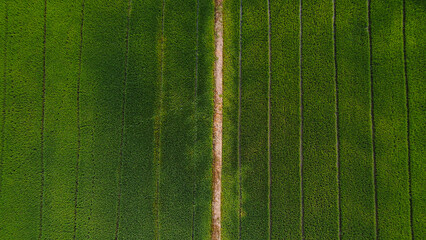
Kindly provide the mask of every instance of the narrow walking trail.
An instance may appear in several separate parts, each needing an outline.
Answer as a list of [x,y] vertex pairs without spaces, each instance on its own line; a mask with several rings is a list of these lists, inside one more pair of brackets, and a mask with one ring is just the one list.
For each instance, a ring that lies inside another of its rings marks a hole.
[[214,102],[214,109],[213,142],[214,165],[213,170],[213,189],[212,212],[212,240],[219,240],[221,235],[221,181],[222,159],[222,130],[223,116],[222,111],[223,101],[222,97],[223,91],[223,34],[222,7],[223,0],[215,0],[215,50],[214,79],[215,83]]

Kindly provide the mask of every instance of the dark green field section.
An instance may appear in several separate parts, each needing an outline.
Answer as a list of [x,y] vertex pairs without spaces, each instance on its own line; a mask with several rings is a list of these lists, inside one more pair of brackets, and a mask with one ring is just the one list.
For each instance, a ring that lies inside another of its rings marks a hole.
[[343,239],[375,239],[375,209],[374,194],[372,140],[371,92],[368,23],[368,7],[365,1],[337,1],[335,7],[335,14],[336,78],[336,85],[338,120],[338,136],[339,142],[338,146],[340,173],[340,195],[341,235]]
[[426,126],[425,122],[426,116],[426,85],[425,81],[426,71],[426,26],[424,23],[426,20],[426,2],[422,1],[410,0],[405,2],[405,20],[406,74],[406,78],[408,85],[407,91],[408,95],[408,105],[409,155],[409,159],[410,163],[409,168],[411,174],[410,183],[411,187],[412,223],[412,230],[414,239],[420,239],[426,237],[426,191],[425,187],[426,183],[425,173],[426,169],[426,163],[425,159],[426,153]]
[[56,0],[19,2],[6,0],[0,4],[1,79],[0,84],[1,127],[0,198],[0,239],[208,239],[210,235],[211,206],[214,32],[214,2],[202,0],[180,2],[155,0],[146,1]]
[[224,70],[224,147],[222,225],[222,239],[421,239],[425,237],[424,158],[424,103],[424,23],[426,5],[421,1],[353,1],[349,0],[323,1],[274,1],[234,0],[225,2],[224,13],[225,35]]

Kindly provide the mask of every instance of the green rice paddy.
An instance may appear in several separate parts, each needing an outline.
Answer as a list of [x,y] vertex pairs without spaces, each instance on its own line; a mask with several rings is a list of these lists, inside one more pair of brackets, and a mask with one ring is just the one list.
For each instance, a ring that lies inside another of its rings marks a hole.
[[[31,0],[23,1],[3,0],[0,7],[0,239],[211,239],[212,205],[213,140],[215,36],[215,0]],[[426,2],[419,0],[223,0],[224,47],[223,80],[223,151],[221,221],[221,239],[426,239],[426,94]]]

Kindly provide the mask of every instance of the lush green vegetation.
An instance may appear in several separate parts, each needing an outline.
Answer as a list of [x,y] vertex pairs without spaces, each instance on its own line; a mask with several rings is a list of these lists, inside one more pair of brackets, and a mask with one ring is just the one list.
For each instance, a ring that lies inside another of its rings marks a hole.
[[178,239],[187,239],[193,237],[205,239],[209,237],[211,216],[211,175],[212,151],[211,147],[212,97],[213,85],[212,76],[206,73],[212,74],[213,60],[212,56],[213,38],[213,31],[212,1],[189,1],[179,2],[166,0],[164,4],[164,46],[161,90],[163,95],[160,136],[160,147],[159,208],[159,234],[161,238]]
[[268,25],[267,2],[258,0],[242,2],[242,13],[243,17],[242,21],[241,40],[241,106],[241,118],[240,123],[241,137],[240,141],[241,165],[241,193],[242,197],[241,208],[241,239],[266,239],[269,235],[269,185],[268,132],[268,84],[269,80],[268,67]]
[[224,93],[223,100],[223,155],[222,178],[222,228],[222,239],[239,239],[240,229],[240,190],[239,147],[239,82],[239,76],[240,66],[239,68],[240,50],[239,46],[240,38],[240,0],[226,0],[223,4],[224,46],[223,59],[224,57],[223,80],[223,89]]
[[161,23],[162,5],[161,1],[132,1],[129,19],[129,37],[126,91],[124,123],[123,150],[122,181],[121,213],[119,225],[119,239],[154,239],[156,226],[156,213],[153,209],[156,195],[156,177],[154,157],[154,116],[158,91],[157,82],[160,77],[160,62],[157,55],[161,34]]
[[343,239],[374,239],[375,233],[375,213],[372,142],[371,93],[368,23],[367,1],[347,1],[336,1],[335,23],[337,74],[338,120],[340,179],[341,234]]
[[40,232],[40,209],[44,199],[41,195],[42,185],[41,136],[43,81],[43,51],[44,29],[44,2],[39,0],[25,1],[25,5],[16,1],[1,2],[3,15],[0,20],[7,29],[5,39],[5,53],[1,56],[6,58],[2,62],[5,73],[2,77],[2,94],[5,102],[3,111],[2,126],[3,145],[2,150],[2,167],[0,201],[0,239],[29,239],[38,237]]
[[303,1],[302,8],[302,44],[301,65],[303,118],[302,129],[303,164],[302,168],[303,180],[303,190],[304,214],[303,222],[304,235],[306,239],[334,239],[338,233],[337,183],[335,109],[335,92],[332,23],[333,6],[331,1]]
[[[197,27],[197,17],[200,21],[197,1],[178,2],[174,1],[165,1],[164,12],[164,51],[162,87],[163,95],[160,142],[159,215],[159,234],[165,238],[180,239],[191,238],[193,234],[204,237],[210,232],[210,198],[206,202],[205,195],[211,196],[211,187],[204,182],[211,181],[211,164],[205,164],[201,161],[202,156],[198,150],[211,151],[211,145],[202,146],[198,140],[207,144],[211,143],[211,137],[205,140],[205,133],[211,133],[211,128],[200,129],[196,122],[203,123],[204,115],[212,110],[199,108],[204,105],[211,106],[211,102],[206,104],[205,97],[211,97],[212,86],[211,77],[199,78],[199,70],[208,71],[213,65],[207,66],[202,58],[203,65],[197,64],[197,52],[206,47],[198,48],[200,38],[197,42],[197,36],[201,36]],[[211,163],[212,159],[209,154],[203,161]],[[199,25],[205,30],[206,22],[199,21]],[[200,11],[210,11],[204,3]],[[207,216],[200,216],[199,213],[207,213]],[[204,120],[212,121],[208,118]]]
[[[24,3],[6,1],[1,4],[1,86],[1,147],[0,239],[115,239],[185,238],[208,239],[210,234],[211,208],[212,117],[213,100],[213,1],[178,2],[168,1],[66,1],[49,0]],[[158,136],[161,141],[156,141],[156,128],[161,129]]]
[[378,223],[378,237],[385,239],[411,239],[410,224],[410,215],[408,166],[406,94],[404,72],[402,17],[402,1],[393,1],[381,2],[373,1],[371,7],[371,23],[373,102],[375,151],[377,172],[376,179],[377,183]]
[[[78,105],[76,104],[79,73],[79,59],[81,20],[81,0],[63,2],[57,1],[49,1],[46,7],[46,75],[44,134],[44,197],[42,221],[42,238],[51,239],[73,239],[74,226],[76,179],[76,163],[78,152],[78,116],[77,111]],[[57,81],[60,79],[66,79],[66,81]]]
[[299,0],[291,0],[289,1],[271,1],[271,54],[271,149],[271,235],[272,239],[297,239],[301,237],[300,218],[300,155],[299,151],[300,133],[300,93],[299,76],[300,72],[299,63],[299,41]]
[[409,121],[410,125],[409,129],[410,151],[410,161],[412,197],[413,230],[415,239],[420,239],[426,237],[426,191],[424,186],[426,186],[426,179],[424,174],[426,171],[426,163],[425,159],[426,153],[426,127],[425,123],[426,115],[425,107],[426,97],[426,86],[425,82],[426,74],[426,65],[425,61],[426,57],[426,24],[426,1],[406,0],[406,56],[408,88],[409,110]]
[[86,1],[84,7],[84,19],[81,63],[82,65],[80,95],[81,130],[80,169],[77,214],[77,238],[111,239],[115,237],[117,212],[119,197],[120,162],[122,161],[120,154],[122,145],[121,140],[123,95],[126,90],[123,81],[125,81],[126,41],[128,7],[127,0],[108,2],[100,1]]
[[[78,0],[45,0],[15,1],[7,0],[0,4],[0,239],[210,239],[211,229],[214,30],[214,0],[175,1],[171,0],[130,1]],[[340,0],[287,0],[283,1],[245,0],[224,0],[224,97],[222,208],[222,239],[423,239],[426,233],[425,169],[425,71],[426,3],[416,0],[370,1]]]

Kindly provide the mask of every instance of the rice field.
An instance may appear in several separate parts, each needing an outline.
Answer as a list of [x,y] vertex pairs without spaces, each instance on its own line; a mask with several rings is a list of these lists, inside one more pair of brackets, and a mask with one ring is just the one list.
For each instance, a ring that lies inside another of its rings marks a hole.
[[212,233],[212,197],[216,194],[211,186],[214,180],[213,128],[215,81],[215,15],[219,10],[223,15],[223,137],[221,192],[221,239],[426,239],[426,123],[426,63],[426,2],[419,0],[223,0],[223,8],[216,0],[31,0],[23,1],[3,0],[0,4],[0,239],[217,239]]

